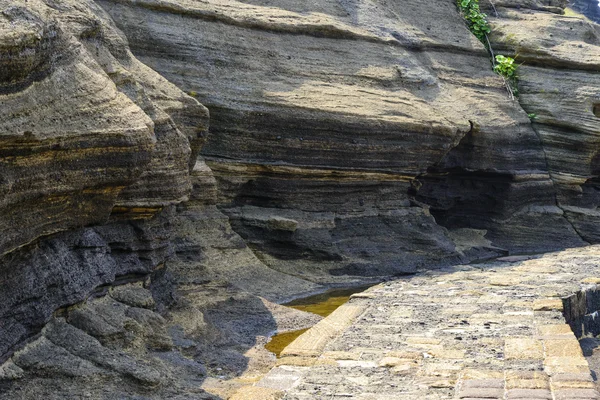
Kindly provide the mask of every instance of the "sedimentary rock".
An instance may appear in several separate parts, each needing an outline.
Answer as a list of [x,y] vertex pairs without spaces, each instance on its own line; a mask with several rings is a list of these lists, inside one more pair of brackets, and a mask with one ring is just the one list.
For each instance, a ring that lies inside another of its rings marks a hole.
[[535,7],[516,9],[496,6],[497,13],[491,13],[493,32],[490,39],[496,52],[515,56],[520,65],[518,71],[519,101],[523,108],[533,116],[533,128],[539,136],[545,153],[549,173],[557,190],[557,205],[563,210],[567,219],[584,240],[596,243],[599,238],[596,226],[599,220],[598,178],[600,171],[598,164],[598,151],[600,144],[600,92],[597,72],[600,67],[600,32],[598,26],[583,16],[571,15],[557,15],[563,11],[561,7],[548,12]]
[[[0,1],[0,328],[0,399],[86,397],[212,398],[200,386],[226,397],[235,383],[205,382],[206,376],[235,378],[248,369],[261,374],[273,361],[261,346],[273,331],[293,328],[272,302],[320,290],[332,282],[352,283],[364,276],[385,276],[516,252],[552,250],[597,241],[599,98],[594,72],[600,67],[597,26],[583,19],[562,16],[562,1],[494,1],[495,8],[483,2],[493,22],[492,49],[499,54],[518,54],[520,98],[510,99],[501,78],[492,72],[487,50],[468,31],[453,1],[345,1],[333,2],[177,0]],[[294,315],[305,327],[315,319]],[[207,140],[208,109],[211,113],[211,134]],[[113,288],[134,280],[143,284]]]
[[190,172],[207,129],[207,112],[204,107],[135,59],[128,50],[126,40],[99,7],[92,2],[2,1],[0,5],[1,68],[0,87],[0,251],[1,300],[0,360],[5,358],[19,344],[38,332],[57,308],[82,301],[97,288],[128,276],[146,276],[162,265],[172,252],[168,224],[169,206],[186,200],[191,189]]
[[[429,266],[512,251],[535,251],[585,244],[557,206],[555,188],[548,172],[545,150],[541,141],[518,102],[509,100],[501,80],[491,72],[487,51],[471,36],[452,2],[439,1],[427,8],[416,2],[387,3],[375,2],[302,4],[253,2],[127,1],[100,0],[101,4],[126,34],[134,53],[144,62],[194,96],[211,110],[211,135],[203,153],[219,184],[219,207],[230,217],[233,227],[271,267],[296,274],[305,269],[327,269],[335,274],[380,274],[406,272],[424,264]],[[467,245],[474,228],[484,240]],[[560,10],[559,5],[535,5],[539,10]]]

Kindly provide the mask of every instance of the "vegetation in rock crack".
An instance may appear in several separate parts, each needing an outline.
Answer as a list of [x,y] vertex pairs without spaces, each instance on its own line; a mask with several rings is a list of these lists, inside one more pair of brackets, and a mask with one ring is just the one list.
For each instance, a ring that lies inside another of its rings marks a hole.
[[507,89],[511,97],[518,96],[517,79],[517,66],[515,62],[514,58],[502,55],[494,55],[495,63],[493,63],[493,69],[496,73],[504,78]]
[[478,0],[458,0],[458,5],[464,17],[471,32],[487,47],[486,40],[486,35],[490,33],[491,30],[487,20],[487,15],[480,11]]
[[515,60],[511,57],[500,55],[496,55],[495,58],[494,72],[495,72],[510,81],[514,81],[517,77],[516,72],[516,66],[514,62]]
[[528,116],[531,120],[535,120],[537,118],[537,114],[533,113],[529,113],[527,114]]
[[457,3],[460,10],[467,23],[470,30],[484,45],[490,53],[492,60],[493,70],[504,78],[506,88],[511,98],[518,96],[516,68],[513,58],[501,55],[494,55],[487,35],[491,32],[491,28],[487,20],[487,14],[480,12],[479,0],[458,0]]

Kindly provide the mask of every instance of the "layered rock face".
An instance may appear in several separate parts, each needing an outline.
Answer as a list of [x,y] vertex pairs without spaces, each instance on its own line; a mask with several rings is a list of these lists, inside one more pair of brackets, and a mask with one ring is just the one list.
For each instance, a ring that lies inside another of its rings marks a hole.
[[[332,282],[356,283],[357,277],[394,275],[513,252],[544,251],[598,242],[598,146],[600,99],[596,77],[600,62],[598,27],[585,19],[562,15],[564,4],[558,1],[495,1],[486,7],[494,28],[490,40],[495,53],[518,54],[520,98],[510,99],[500,78],[492,72],[487,50],[469,33],[453,1],[333,1],[329,2],[181,0],[0,1],[0,363],[0,398],[62,398],[69,396],[100,398],[212,398],[204,392],[207,367],[214,376],[237,377],[248,367],[248,352],[259,354],[269,332],[291,326],[277,318],[273,301],[320,290]],[[214,393],[228,392],[213,382]],[[209,108],[211,133],[207,138]]]
[[197,98],[211,110],[211,135],[202,152],[217,179],[219,190],[218,205],[232,220],[232,226],[270,267],[293,273],[325,270],[334,274],[387,274],[413,271],[417,266],[431,266],[512,251],[537,251],[585,244],[557,204],[555,188],[549,172],[545,145],[518,103],[509,99],[500,78],[493,74],[485,48],[468,32],[452,1],[438,1],[424,8],[420,2],[389,2],[264,3],[260,2],[124,1],[103,0],[99,2],[127,35],[134,53],[144,62]]
[[169,214],[173,205],[187,199],[191,188],[190,170],[207,130],[208,114],[206,109],[132,56],[124,38],[101,9],[94,2],[45,2],[36,0],[24,2],[0,1],[1,72],[0,77],[0,252],[0,321],[0,360],[9,354],[14,347],[39,331],[57,308],[84,300],[96,287],[129,277],[145,277],[163,264],[173,251],[170,244]]
[[491,39],[495,50],[504,54],[514,54],[522,64],[519,68],[519,102],[527,112],[535,115],[532,124],[541,141],[545,154],[549,172],[557,191],[557,204],[564,212],[566,218],[585,241],[597,243],[600,238],[597,226],[600,218],[598,210],[600,135],[600,92],[597,72],[600,68],[600,27],[584,17],[571,14],[561,15],[563,2],[554,2],[549,6],[536,3],[517,9],[511,4],[496,6],[497,13],[490,12],[493,29]]
[[[319,285],[269,270],[231,229],[228,218],[216,209],[216,180],[204,162],[195,163],[208,129],[208,113],[204,107],[136,59],[128,50],[126,39],[94,2],[0,2],[0,35],[3,39],[0,102],[1,146],[0,247],[0,399],[77,398],[216,398],[200,387],[210,371],[226,377],[239,375],[247,369],[266,373],[271,365],[271,355],[263,347],[268,335],[277,330],[290,330],[314,324],[319,317],[288,310],[240,290],[247,289],[275,300],[323,288]],[[247,351],[259,355],[249,366]]]

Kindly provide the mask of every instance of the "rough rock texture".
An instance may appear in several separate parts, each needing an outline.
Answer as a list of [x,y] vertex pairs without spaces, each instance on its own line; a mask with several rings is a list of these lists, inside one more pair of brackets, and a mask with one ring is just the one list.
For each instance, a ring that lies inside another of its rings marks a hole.
[[[176,257],[169,261],[169,270],[176,276],[181,287],[192,287],[206,280],[228,282],[240,288],[273,301],[281,301],[306,293],[322,290],[326,287],[320,285],[316,275],[313,279],[315,283],[282,273],[269,268],[252,252],[245,242],[231,227],[229,220],[216,206],[217,195],[215,179],[211,171],[201,159],[192,172],[193,190],[189,201],[177,207],[177,213],[172,220],[174,236],[173,244]],[[324,283],[331,281],[323,277]]]
[[[2,41],[2,77],[0,83],[0,108],[1,154],[0,253],[4,254],[44,235],[106,221],[115,206],[126,209],[153,209],[184,200],[189,190],[189,169],[191,148],[197,148],[207,127],[206,109],[135,59],[128,50],[125,40],[93,2],[23,2],[3,1],[0,22]],[[23,225],[26,229],[14,229]]]
[[[508,97],[501,79],[491,71],[487,51],[467,30],[453,0],[418,1],[348,0],[311,2],[247,0],[0,0],[0,363],[0,399],[75,398],[199,398],[226,397],[266,372],[275,361],[262,347],[272,332],[310,326],[316,318],[288,311],[270,302],[321,290],[330,283],[356,283],[361,277],[400,274],[509,253],[549,250],[598,242],[600,95],[596,78],[600,62],[599,26],[579,17],[563,16],[564,2],[499,0],[488,6],[494,28],[491,43],[497,53],[520,55],[520,98],[515,102]],[[198,100],[211,110],[211,133],[207,142],[208,111]],[[140,280],[144,285],[112,286]]]
[[152,273],[159,268],[172,250],[169,246],[168,213],[148,222],[118,222],[95,228],[87,228],[57,235],[53,238],[25,248],[4,258],[0,272],[0,294],[2,301],[0,308],[0,318],[2,325],[0,332],[0,354],[3,358],[13,350],[15,346],[27,340],[41,329],[56,309],[66,305],[75,304],[85,299],[98,287],[111,284],[118,280],[138,279]]
[[[600,237],[597,227],[600,220],[598,191],[600,171],[599,157],[600,143],[600,92],[597,72],[600,67],[600,27],[583,16],[561,15],[546,11],[535,6],[516,9],[496,5],[497,15],[493,13],[491,41],[496,52],[517,55],[517,60],[522,64],[519,68],[519,102],[526,111],[535,115],[533,126],[541,141],[545,154],[549,172],[557,191],[557,206],[564,210],[565,216],[584,240],[596,243]],[[554,12],[563,12],[558,7]],[[565,5],[557,1],[555,5]]]
[[171,253],[168,206],[186,200],[191,188],[190,171],[207,129],[208,115],[206,108],[131,56],[124,38],[101,9],[93,2],[31,1],[0,1],[1,70],[0,79],[0,263],[0,321],[0,359],[4,359],[17,345],[39,331],[57,308],[84,300],[96,288],[130,276],[146,276],[162,265]]
[[516,251],[537,251],[585,244],[556,203],[556,190],[550,177],[544,144],[518,103],[508,99],[501,80],[491,72],[486,50],[468,32],[452,1],[437,1],[424,8],[420,2],[344,2],[292,3],[144,0],[99,0],[127,36],[135,55],[211,109],[211,135],[202,152],[219,185],[218,207],[231,219],[232,227],[268,266],[294,274],[324,267],[332,274],[379,275],[412,271],[419,265],[431,266]]
[[[40,335],[13,355],[0,369],[0,399],[12,400],[81,398],[104,399],[144,398],[149,399],[219,399],[208,391],[227,397],[249,381],[266,373],[274,364],[276,357],[263,348],[269,334],[276,330],[287,330],[314,325],[320,317],[277,305],[240,291],[229,285],[210,283],[198,284],[194,288],[184,287],[178,292],[176,301],[168,313],[158,313],[152,294],[146,287],[153,285],[148,281],[114,287],[99,293],[99,297],[59,311],[42,330]],[[218,383],[227,379],[231,381],[227,384]]]

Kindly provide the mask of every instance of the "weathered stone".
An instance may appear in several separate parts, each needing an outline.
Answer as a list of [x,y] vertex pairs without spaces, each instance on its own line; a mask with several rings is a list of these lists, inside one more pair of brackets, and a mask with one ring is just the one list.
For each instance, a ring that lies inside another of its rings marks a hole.
[[536,399],[553,400],[552,394],[550,390],[544,389],[512,389],[507,391],[506,395],[508,400],[519,399]]
[[153,308],[155,304],[154,300],[150,291],[140,286],[126,285],[128,286],[115,287],[110,290],[110,296],[119,302],[124,303],[132,307],[148,308],[149,309]]
[[[12,398],[156,397],[211,397],[202,391],[182,393],[201,384],[182,380],[206,375],[200,364],[186,356],[238,361],[236,375],[260,341],[279,325],[272,320],[273,307],[257,299],[253,314],[230,294],[202,309],[216,295],[200,283],[207,277],[257,291],[272,300],[322,289],[319,283],[349,280],[348,275],[391,275],[518,252],[552,250],[599,241],[598,101],[596,79],[600,42],[597,27],[582,19],[561,15],[564,1],[481,1],[492,21],[491,48],[521,57],[519,102],[507,99],[502,80],[490,71],[487,51],[468,31],[453,2],[436,2],[427,7],[416,1],[337,2],[142,0],[55,1],[50,0],[0,1],[0,189],[0,361],[39,332],[57,309],[67,320],[54,319],[38,339],[13,358],[23,366],[23,385],[9,382],[22,372],[9,366],[0,387],[0,398]],[[537,264],[534,257],[504,261],[523,265],[487,273],[467,266],[408,281],[411,287],[389,286],[402,295],[402,305],[386,303],[399,297],[386,289],[352,299],[358,313],[321,324],[299,347],[313,360],[327,349],[349,353],[353,346],[378,350],[362,357],[325,358],[279,375],[305,399],[336,397],[430,399],[453,398],[452,387],[475,370],[496,379],[507,369],[541,370],[542,360],[503,340],[535,333],[535,324],[563,323],[561,297],[567,295],[564,313],[580,335],[572,317],[584,317],[593,300],[581,293],[570,296],[584,279],[597,272],[583,249],[581,255],[570,253],[571,264],[553,254]],[[539,333],[547,343],[546,371],[554,376],[588,370],[574,344],[574,332]],[[114,309],[100,300],[77,304],[116,282],[150,277],[151,292],[113,292]],[[89,364],[118,378],[81,391]],[[213,134],[203,152],[209,164],[194,165],[206,135],[208,112],[193,97],[207,103],[213,114]],[[561,380],[557,397],[572,389],[572,397],[596,395],[581,388],[590,382]],[[127,43],[141,59],[178,85],[181,90],[131,56]],[[228,336],[221,317],[228,313],[239,329]],[[221,346],[214,356],[199,344],[200,336]],[[376,364],[385,356],[402,360],[390,369]],[[168,321],[150,310],[155,306],[169,317]],[[423,358],[398,356],[418,350]],[[526,304],[535,314],[518,313]],[[169,375],[161,367],[176,364]],[[69,373],[74,385],[63,384]],[[537,114],[533,124],[525,113]]]
[[284,392],[273,389],[261,387],[251,386],[246,386],[237,391],[233,396],[228,399],[233,400],[278,400],[284,397],[283,396]]
[[533,302],[533,311],[551,311],[555,310],[562,311],[563,307],[562,301],[559,299],[540,299]]
[[524,371],[507,371],[506,376],[506,389],[549,389],[549,378],[545,373]]
[[10,360],[2,364],[0,368],[0,381],[5,380],[14,380],[22,378],[24,374],[24,372],[21,368],[14,364],[13,360]]
[[578,356],[583,357],[582,351],[578,341],[575,339],[569,339],[565,340],[559,339],[557,340],[548,340],[544,341],[544,349],[546,357],[576,357]]
[[463,388],[487,388],[504,389],[505,385],[505,381],[502,379],[479,379],[477,380],[465,380],[461,383]]
[[540,340],[528,338],[507,338],[505,341],[505,356],[509,359],[540,359],[544,358],[544,349]]
[[[424,263],[439,265],[459,257],[474,258],[503,253],[503,248],[526,250],[585,244],[556,205],[554,186],[548,171],[542,143],[518,104],[507,99],[500,80],[490,70],[484,48],[473,39],[454,7],[443,2],[427,11],[414,2],[347,9],[334,3],[293,6],[287,2],[268,4],[235,2],[225,7],[214,2],[199,4],[183,0],[133,2],[102,0],[102,4],[127,36],[135,55],[212,109],[212,133],[203,152],[219,183],[219,204],[232,221],[233,227],[270,265],[282,271],[293,269],[300,259],[326,263],[335,274],[383,274],[400,270],[407,272]],[[210,73],[216,66],[229,77],[223,82]],[[281,231],[273,221],[277,219],[295,221]],[[265,54],[262,43],[275,41],[279,44]],[[161,37],[155,46],[147,46],[147,37]],[[232,42],[228,37],[245,37],[243,42]],[[427,54],[428,62],[421,61],[420,53]],[[140,27],[138,20],[152,21]],[[431,215],[421,202],[431,206]],[[468,88],[477,87],[477,96]]]
[[460,391],[458,396],[460,399],[467,398],[472,398],[493,399],[500,399],[504,397],[504,389],[478,388],[465,388]]
[[554,392],[555,400],[577,400],[600,399],[600,393],[593,389],[568,389],[566,390],[559,390]]

